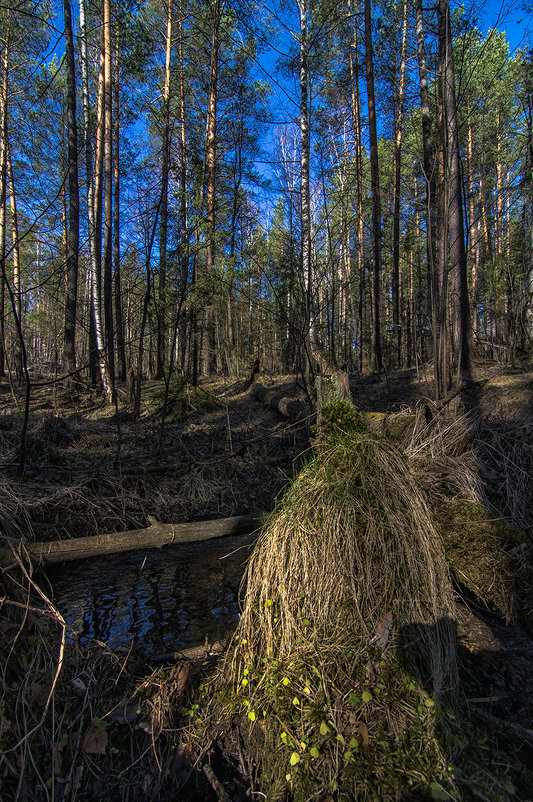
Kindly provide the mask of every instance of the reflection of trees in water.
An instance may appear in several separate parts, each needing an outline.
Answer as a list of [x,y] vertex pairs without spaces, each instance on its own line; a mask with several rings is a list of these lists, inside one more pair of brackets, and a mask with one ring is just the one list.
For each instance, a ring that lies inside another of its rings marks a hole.
[[229,628],[233,628],[238,616],[238,590],[249,548],[241,548],[223,561],[219,558],[250,542],[249,535],[148,553],[141,553],[111,560],[95,560],[90,565],[77,564],[50,578],[55,589],[55,601],[72,628],[84,637],[107,641],[113,646],[138,638],[148,653],[199,644],[204,638],[217,639]]

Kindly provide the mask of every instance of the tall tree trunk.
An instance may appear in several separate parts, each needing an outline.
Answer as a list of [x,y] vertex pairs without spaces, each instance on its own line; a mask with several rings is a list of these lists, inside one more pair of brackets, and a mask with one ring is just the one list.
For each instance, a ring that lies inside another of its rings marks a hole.
[[[354,133],[355,155],[356,191],[357,248],[358,302],[358,324],[359,346],[358,358],[359,372],[363,370],[363,333],[364,329],[363,322],[365,275],[364,242],[364,231],[365,223],[363,185],[362,150],[361,139],[362,134],[361,119],[361,109],[358,71],[357,67],[358,49],[358,27],[357,16],[354,12],[353,19],[353,48],[350,48],[350,72],[352,92],[352,114]],[[349,8],[351,13],[351,2]]]
[[5,329],[5,300],[6,278],[5,256],[6,236],[7,173],[8,133],[8,88],[10,32],[11,12],[9,14],[3,53],[2,58],[2,84],[0,100],[0,377],[5,375],[6,342]]
[[78,150],[77,145],[76,99],[74,51],[70,0],[64,0],[65,54],[67,85],[68,166],[68,190],[69,202],[65,305],[64,346],[63,358],[66,372],[71,376],[76,372],[75,334],[76,324],[78,269],[79,229]]
[[[206,149],[206,167],[207,189],[206,193],[207,213],[206,254],[206,271],[208,279],[212,281],[214,277],[215,253],[216,207],[216,166],[217,144],[217,112],[220,38],[221,6],[221,0],[213,0],[212,7],[212,26],[210,80],[208,102]],[[212,298],[206,310],[206,341],[205,366],[207,372],[216,367],[214,319],[214,306]]]
[[104,60],[104,267],[103,271],[104,285],[104,304],[105,338],[107,358],[113,393],[115,376],[114,341],[113,296],[113,279],[112,270],[113,248],[113,134],[112,111],[113,103],[112,80],[111,18],[110,0],[103,0]]
[[[9,186],[9,191],[11,215],[12,246],[13,254],[13,291],[15,310],[15,314],[19,321],[18,325],[22,328],[22,296],[21,263],[19,242],[18,219],[18,212],[16,199],[14,175],[13,170],[9,142],[6,142],[7,152],[7,178]],[[19,338],[16,338],[15,352],[14,356],[16,377],[21,380],[23,371],[22,344]]]
[[376,113],[374,83],[372,33],[371,0],[364,0],[365,42],[365,57],[367,92],[371,178],[373,257],[373,298],[372,321],[372,364],[375,371],[379,372],[383,369],[382,356],[381,323],[381,206]]
[[297,0],[299,13],[300,27],[300,157],[301,179],[300,193],[301,209],[301,272],[305,288],[305,352],[304,359],[306,380],[309,386],[312,378],[311,350],[316,339],[313,306],[313,283],[311,249],[310,171],[309,107],[308,88],[309,79],[308,70],[307,12],[307,0]]
[[83,103],[84,135],[86,178],[86,186],[89,232],[88,242],[91,297],[91,335],[94,335],[96,354],[100,378],[106,398],[110,403],[112,396],[112,387],[105,357],[105,350],[101,312],[101,240],[100,235],[101,217],[102,139],[100,133],[103,129],[102,122],[103,98],[103,69],[101,68],[99,78],[98,118],[97,123],[97,147],[95,161],[95,177],[93,182],[91,135],[88,76],[88,63],[85,0],[80,0],[80,12],[81,56]]
[[423,167],[425,187],[426,249],[427,272],[431,311],[430,315],[433,345],[433,354],[435,381],[435,394],[437,399],[441,391],[441,379],[439,369],[439,335],[438,316],[440,300],[439,295],[438,269],[436,255],[436,235],[435,204],[437,196],[437,174],[431,125],[428,81],[425,50],[422,5],[422,0],[416,0],[416,9],[417,56],[419,72],[422,125],[423,157]]
[[164,87],[163,96],[163,120],[161,174],[161,205],[159,243],[159,271],[157,313],[157,355],[156,378],[162,378],[165,365],[165,344],[167,328],[166,280],[167,264],[168,214],[168,191],[170,156],[170,82],[172,39],[172,0],[168,0],[167,11]]
[[455,328],[454,348],[459,380],[468,375],[470,365],[469,310],[468,303],[467,266],[463,212],[456,103],[450,16],[448,0],[439,0],[438,7],[439,53],[439,67],[442,86],[444,126],[444,139],[446,151],[446,184],[450,269],[453,291],[453,313]]
[[480,258],[479,223],[475,218],[475,198],[474,175],[473,152],[473,134],[470,113],[468,115],[468,174],[469,220],[469,235],[471,266],[471,304],[473,317],[472,326],[474,336],[477,336],[478,330],[478,302],[477,295]]
[[397,93],[397,103],[396,126],[394,149],[394,202],[393,225],[392,296],[393,331],[396,339],[396,361],[399,368],[401,366],[402,352],[402,333],[400,311],[400,208],[401,173],[402,134],[406,53],[407,23],[407,1],[403,0],[402,42],[401,47],[399,83]]
[[122,306],[122,296],[120,238],[120,103],[119,90],[120,68],[120,45],[118,11],[117,11],[115,53],[114,101],[114,173],[113,224],[113,269],[114,291],[115,321],[117,352],[118,376],[120,381],[126,381],[126,360],[124,336],[124,326]]

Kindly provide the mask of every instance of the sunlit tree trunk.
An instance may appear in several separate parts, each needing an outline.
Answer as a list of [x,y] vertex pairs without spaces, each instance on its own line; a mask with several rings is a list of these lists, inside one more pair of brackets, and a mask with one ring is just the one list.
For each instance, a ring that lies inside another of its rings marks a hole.
[[113,255],[113,133],[112,110],[113,105],[112,76],[111,19],[110,0],[103,0],[104,61],[104,266],[103,270],[104,288],[104,304],[105,338],[108,367],[113,390],[115,373],[114,346],[113,291],[112,263]]
[[113,210],[113,271],[114,291],[115,321],[117,352],[118,374],[120,381],[126,381],[126,360],[124,336],[124,327],[122,305],[122,296],[120,238],[120,109],[119,90],[120,68],[120,46],[118,16],[117,13],[115,53],[114,102],[114,173],[113,177],[114,187]]
[[[206,273],[209,280],[214,280],[215,253],[216,207],[216,166],[217,144],[217,112],[220,38],[221,6],[221,0],[213,0],[212,13],[211,59],[207,122],[206,153],[206,169],[207,189],[206,193],[207,215],[206,248]],[[205,368],[207,373],[216,365],[216,359],[214,355],[215,342],[214,317],[214,307],[212,299],[206,311],[206,337]]]
[[434,156],[434,149],[431,125],[428,80],[425,51],[422,0],[416,0],[416,20],[417,52],[420,86],[420,97],[422,122],[423,166],[425,189],[426,253],[428,283],[431,311],[431,325],[433,344],[433,355],[435,378],[435,389],[436,397],[440,395],[441,381],[439,369],[439,329],[438,322],[439,300],[439,291],[438,272],[436,254],[436,244],[435,205],[437,193],[437,172]]
[[379,372],[383,369],[381,335],[381,206],[379,172],[378,147],[374,81],[372,33],[371,0],[364,0],[365,40],[365,58],[368,108],[372,209],[373,266],[373,298],[372,321],[372,361],[373,369]]
[[75,334],[76,328],[79,235],[79,201],[77,127],[76,116],[76,95],[74,50],[70,0],[64,0],[65,54],[67,89],[68,166],[68,191],[69,209],[68,216],[65,309],[64,340],[64,350],[63,354],[65,370],[71,376],[76,372]]
[[469,313],[467,279],[467,265],[465,241],[459,153],[458,130],[450,17],[448,0],[439,0],[438,8],[439,52],[439,67],[442,86],[444,126],[443,130],[446,154],[445,172],[446,176],[447,217],[449,240],[449,255],[453,294],[452,302],[454,323],[454,353],[459,379],[463,378],[470,369]]
[[100,237],[101,215],[101,166],[102,140],[100,134],[103,129],[102,122],[103,96],[103,71],[100,69],[99,82],[98,117],[97,124],[97,145],[95,161],[95,176],[93,180],[88,72],[87,33],[86,27],[85,0],[80,0],[80,20],[83,109],[87,204],[89,229],[88,243],[91,296],[91,326],[94,334],[98,366],[101,383],[107,400],[112,401],[112,387],[105,357],[105,350],[101,312],[101,241]]
[[355,154],[356,188],[357,251],[358,299],[358,330],[359,348],[358,357],[359,371],[363,370],[363,349],[365,280],[364,235],[365,220],[364,211],[362,152],[361,137],[362,133],[361,120],[361,109],[359,83],[359,78],[357,68],[358,40],[358,28],[357,17],[354,12],[353,19],[353,48],[350,48],[350,71],[352,94],[352,114],[354,134]]
[[[13,291],[15,310],[16,315],[21,326],[22,324],[22,294],[21,263],[19,242],[18,219],[18,213],[15,189],[15,184],[9,143],[7,143],[7,178],[9,186],[9,192],[11,216],[12,247],[13,259]],[[21,343],[17,337],[15,348],[15,368],[17,379],[22,379],[22,358]]]
[[402,333],[400,311],[400,213],[402,133],[406,55],[407,21],[407,1],[403,0],[402,42],[401,47],[399,84],[397,94],[397,103],[396,126],[394,148],[394,203],[393,226],[392,295],[392,305],[393,331],[396,338],[396,361],[399,368],[401,366],[402,352]]
[[471,119],[469,113],[468,118],[468,147],[467,151],[468,159],[468,187],[469,209],[469,235],[471,266],[471,302],[473,317],[472,325],[474,336],[477,336],[478,330],[478,282],[480,259],[479,221],[476,221],[473,152],[473,137]]
[[300,156],[301,179],[300,190],[301,214],[301,272],[305,288],[305,353],[304,357],[305,373],[308,385],[312,376],[311,351],[315,338],[313,304],[313,284],[311,250],[310,171],[309,109],[308,87],[309,77],[308,73],[307,8],[307,0],[298,0],[298,6],[300,26]]
[[10,24],[11,18],[9,14],[2,58],[2,86],[0,99],[1,103],[0,112],[0,247],[0,377],[5,375],[6,344],[5,327],[5,301],[6,279],[5,253],[6,247],[6,213],[7,191],[7,152],[8,130],[8,83]]

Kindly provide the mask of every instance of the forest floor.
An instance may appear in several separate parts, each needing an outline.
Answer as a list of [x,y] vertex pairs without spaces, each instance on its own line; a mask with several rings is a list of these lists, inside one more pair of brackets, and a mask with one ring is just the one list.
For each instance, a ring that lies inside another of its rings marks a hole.
[[[89,391],[69,396],[49,375],[32,374],[31,409],[26,444],[26,464],[22,475],[16,474],[24,391],[0,379],[0,500],[2,533],[7,542],[22,537],[30,541],[46,541],[147,527],[149,514],[164,523],[212,519],[272,510],[278,497],[311,453],[312,418],[304,412],[296,419],[288,419],[254,399],[247,381],[216,380],[194,389],[177,377],[171,384],[165,422],[161,421],[165,387],[159,382],[147,382],[143,388],[140,418],[134,419],[120,388],[118,406],[110,407]],[[140,648],[119,657],[95,644],[82,656],[69,654],[66,667],[51,648],[34,661],[26,656],[13,657],[15,639],[29,649],[49,631],[60,637],[53,602],[35,588],[40,584],[29,573],[24,581],[1,578],[0,629],[14,638],[4,658],[0,715],[0,746],[7,756],[0,764],[0,798],[47,799],[83,798],[164,799],[166,794],[161,765],[171,766],[177,753],[165,752],[164,761],[154,742],[154,731],[128,713],[123,699],[147,697],[162,694],[163,674],[150,675]],[[487,771],[501,758],[493,743],[506,743],[505,761],[511,752],[517,758],[492,799],[533,800],[532,776],[525,767],[533,764],[533,639],[527,630],[511,624],[469,594],[458,593],[457,618],[462,680],[474,722],[485,730]],[[533,365],[511,366],[480,364],[474,370],[476,412],[485,420],[504,428],[509,437],[530,437],[533,402]],[[432,375],[414,369],[385,374],[349,377],[355,407],[370,413],[407,413],[432,402]],[[119,737],[114,754],[98,736],[107,731],[101,710],[87,702],[90,682],[83,678],[85,701],[74,715],[70,695],[76,678],[93,673],[93,691],[108,694],[107,708],[123,711],[112,726],[136,727],[126,750]],[[174,770],[174,783],[184,778],[186,785],[179,799],[221,799],[207,773],[199,778],[192,759],[182,762]],[[262,384],[274,387],[279,395],[301,398],[304,409],[305,395],[293,376],[261,376]],[[58,724],[44,722],[51,706],[60,709],[59,692],[68,699],[69,746]],[[18,690],[18,708],[6,703],[6,688],[15,689],[21,670],[25,677]],[[522,519],[524,554],[531,552],[532,522]],[[53,744],[52,769],[38,766],[45,743]],[[142,757],[152,750],[160,771],[144,766]],[[28,732],[40,731],[40,747],[30,748]],[[533,498],[520,500],[526,516],[533,510]],[[62,670],[71,686],[68,692],[57,681]],[[458,415],[457,399],[447,405],[450,416]],[[114,797],[111,780],[124,783]],[[106,750],[111,765],[100,771]],[[75,769],[81,755],[90,765]],[[499,481],[493,464],[492,482]],[[29,632],[20,634],[29,620]]]

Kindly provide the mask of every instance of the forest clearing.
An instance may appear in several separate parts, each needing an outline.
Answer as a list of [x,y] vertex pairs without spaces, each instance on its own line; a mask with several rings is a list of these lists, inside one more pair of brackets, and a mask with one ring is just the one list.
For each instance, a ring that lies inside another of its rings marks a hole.
[[[531,414],[533,370],[481,364],[475,370],[479,409],[465,413],[459,395],[440,408],[427,398],[429,376],[409,372],[349,377],[353,400],[362,417],[338,408],[316,431],[307,413],[292,421],[258,401],[249,382],[209,381],[194,390],[179,381],[171,395],[163,433],[161,427],[162,383],[151,382],[143,393],[143,413],[135,421],[125,402],[117,410],[84,393],[73,402],[51,383],[35,391],[24,476],[16,476],[16,451],[22,415],[4,383],[1,421],[3,543],[58,540],[145,527],[152,516],[162,523],[227,518],[276,508],[258,541],[242,593],[243,615],[230,645],[205,646],[203,636],[183,653],[156,655],[127,633],[118,646],[75,635],[56,606],[46,566],[31,565],[26,550],[12,552],[11,569],[2,572],[2,799],[248,799],[248,791],[261,791],[269,799],[529,799],[531,794],[533,616],[531,518],[533,444]],[[278,398],[302,396],[294,377],[262,377],[262,384]],[[343,603],[343,565],[351,565],[362,584],[354,621],[352,589]],[[399,542],[410,560],[419,552],[411,579],[386,573],[401,560]],[[422,641],[433,655],[431,670],[398,656],[412,653]],[[332,476],[327,438],[349,449],[349,463],[337,452]],[[393,515],[386,540],[372,544],[368,532],[379,533],[384,517]],[[362,520],[365,537],[357,549],[346,533]],[[343,521],[350,498],[357,506],[351,524]],[[419,590],[433,570],[437,588]],[[391,527],[402,527],[399,538],[391,537]],[[277,642],[276,627],[283,626],[283,641]],[[322,486],[321,470],[330,477]]]

